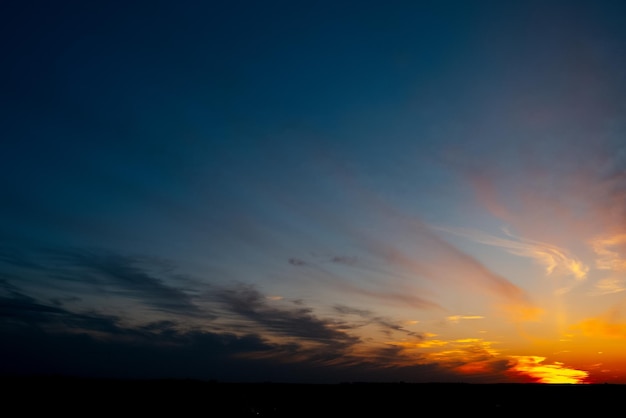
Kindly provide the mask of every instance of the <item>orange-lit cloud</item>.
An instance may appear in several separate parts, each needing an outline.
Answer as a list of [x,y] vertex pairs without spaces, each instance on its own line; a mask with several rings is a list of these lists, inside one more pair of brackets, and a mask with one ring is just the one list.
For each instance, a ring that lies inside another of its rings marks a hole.
[[[513,363],[511,359],[503,355],[497,350],[493,348],[494,342],[476,338],[466,338],[449,341],[445,344],[433,345],[429,346],[430,352],[423,355],[423,359],[436,363],[464,376],[484,379],[494,382],[505,381],[504,377]],[[441,348],[441,350],[432,350],[432,348]]]
[[579,330],[587,336],[598,338],[621,338],[626,339],[626,321],[619,321],[619,319],[615,313],[611,313],[601,317],[589,318],[573,326],[572,329]]
[[466,315],[453,315],[447,317],[448,321],[455,323],[459,322],[461,320],[484,319],[484,317],[483,316],[473,315],[474,316]]
[[564,383],[573,384],[585,383],[589,373],[586,371],[565,367],[563,363],[555,362],[552,364],[543,364],[545,357],[537,356],[513,356],[512,358],[516,360],[516,364],[512,367],[511,372],[517,373],[528,376],[534,381],[538,383],[543,383],[560,384]]
[[465,364],[470,362],[483,361],[492,359],[499,355],[499,352],[492,348],[492,342],[476,338],[467,338],[448,341],[444,344],[437,344],[440,346],[446,346],[446,350],[428,353],[428,358],[437,362]]
[[435,363],[442,367],[463,375],[485,378],[489,381],[506,381],[504,375],[509,376],[510,381],[545,383],[566,383],[575,384],[586,383],[590,372],[566,366],[563,362],[544,363],[546,358],[542,356],[512,356],[504,355],[492,346],[496,343],[478,338],[463,338],[461,339],[447,340],[435,339],[410,342],[396,342],[388,344],[402,349],[405,354],[414,353],[412,357],[422,364]]
[[427,348],[440,347],[449,344],[449,341],[439,340],[430,339],[428,340],[408,342],[395,342],[392,344],[396,345],[401,346],[408,349],[421,348]]

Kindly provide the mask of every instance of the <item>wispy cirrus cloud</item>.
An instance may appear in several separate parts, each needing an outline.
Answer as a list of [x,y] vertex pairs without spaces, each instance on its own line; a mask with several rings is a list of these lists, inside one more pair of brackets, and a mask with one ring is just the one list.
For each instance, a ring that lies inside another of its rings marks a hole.
[[83,296],[87,298],[93,295],[108,296],[128,301],[132,304],[144,305],[154,311],[168,314],[172,313],[184,315],[202,315],[207,319],[210,315],[195,303],[194,296],[201,284],[181,274],[172,274],[172,266],[163,260],[135,255],[123,254],[113,251],[89,248],[45,248],[24,250],[19,253],[4,250],[0,261],[0,273],[12,274],[29,277],[29,282],[43,289]]
[[452,315],[447,317],[447,320],[454,323],[457,323],[462,320],[467,320],[484,319],[484,316],[474,315]]
[[626,271],[626,233],[598,237],[592,240],[590,244],[597,256],[596,263],[596,268],[603,270],[609,270],[618,272],[622,271]]
[[590,292],[593,295],[604,295],[618,293],[626,291],[626,278],[620,277],[608,277],[598,281],[595,285],[594,290]]
[[555,273],[561,273],[567,275],[572,276],[577,280],[582,280],[586,279],[590,268],[580,259],[570,254],[567,250],[551,244],[516,236],[506,229],[502,229],[508,238],[497,237],[480,231],[467,228],[437,227],[437,229],[467,238],[475,242],[501,248],[512,254],[532,259],[537,263],[543,266],[547,275]]
[[531,301],[529,295],[522,289],[506,278],[496,273],[470,254],[465,252],[436,234],[434,229],[415,218],[400,218],[398,220],[405,230],[412,235],[413,244],[419,247],[419,251],[413,254],[410,247],[405,249],[388,242],[383,242],[372,237],[362,240],[372,253],[386,262],[413,275],[435,281],[440,284],[456,284],[492,296],[506,311],[515,320],[528,320],[535,319],[541,314],[541,310]]
[[394,332],[400,332],[416,338],[423,339],[425,335],[408,330],[400,323],[392,319],[376,315],[372,312],[368,310],[358,309],[342,305],[338,305],[333,308],[338,314],[345,315],[356,316],[364,319],[366,324],[372,323],[378,326],[382,331],[384,333],[389,336]]
[[[305,260],[298,258],[289,258],[288,263],[293,266],[297,267],[314,269],[325,273],[321,280],[327,280],[327,284],[341,291],[354,295],[364,296],[383,303],[399,304],[414,308],[426,310],[446,310],[439,303],[421,295],[414,289],[404,289],[401,291],[393,291],[387,290],[390,286],[386,282],[383,290],[375,283],[358,283],[352,282],[339,275],[335,275],[330,271],[322,267],[319,261],[309,260]],[[342,261],[338,262],[332,259],[332,263],[346,264]],[[403,286],[399,282],[397,286]]]

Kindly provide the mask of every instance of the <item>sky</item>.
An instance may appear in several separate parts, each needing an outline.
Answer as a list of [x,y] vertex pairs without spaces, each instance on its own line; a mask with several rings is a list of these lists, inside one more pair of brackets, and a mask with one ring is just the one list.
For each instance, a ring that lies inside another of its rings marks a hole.
[[620,1],[243,1],[26,1],[2,1],[0,32],[3,64],[0,69],[0,374],[135,378],[176,378],[244,382],[331,383],[349,382],[586,383],[626,383],[626,50],[625,3]]

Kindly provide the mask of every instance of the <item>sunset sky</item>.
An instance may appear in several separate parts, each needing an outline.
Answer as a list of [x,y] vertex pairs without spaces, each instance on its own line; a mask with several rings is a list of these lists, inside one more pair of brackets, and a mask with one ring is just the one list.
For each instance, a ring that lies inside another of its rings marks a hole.
[[237,381],[337,383],[349,381],[462,382],[626,383],[626,1],[185,1],[34,1],[4,1],[0,7],[2,54],[0,104],[0,374],[149,378],[186,378]]

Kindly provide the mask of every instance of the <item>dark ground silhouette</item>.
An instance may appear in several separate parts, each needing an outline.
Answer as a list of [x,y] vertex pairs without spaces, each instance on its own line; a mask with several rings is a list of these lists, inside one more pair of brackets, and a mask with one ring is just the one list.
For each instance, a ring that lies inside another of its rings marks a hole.
[[475,413],[485,416],[505,416],[523,413],[541,415],[548,413],[607,414],[622,410],[626,395],[626,386],[607,384],[582,385],[421,383],[349,383],[322,385],[312,384],[252,383],[226,383],[189,380],[140,380],[84,379],[61,377],[16,378],[2,378],[2,396],[4,411],[13,411],[11,415],[42,416],[59,413],[66,417],[151,415],[155,414],[174,417],[262,417],[326,417],[330,416],[407,417]]

